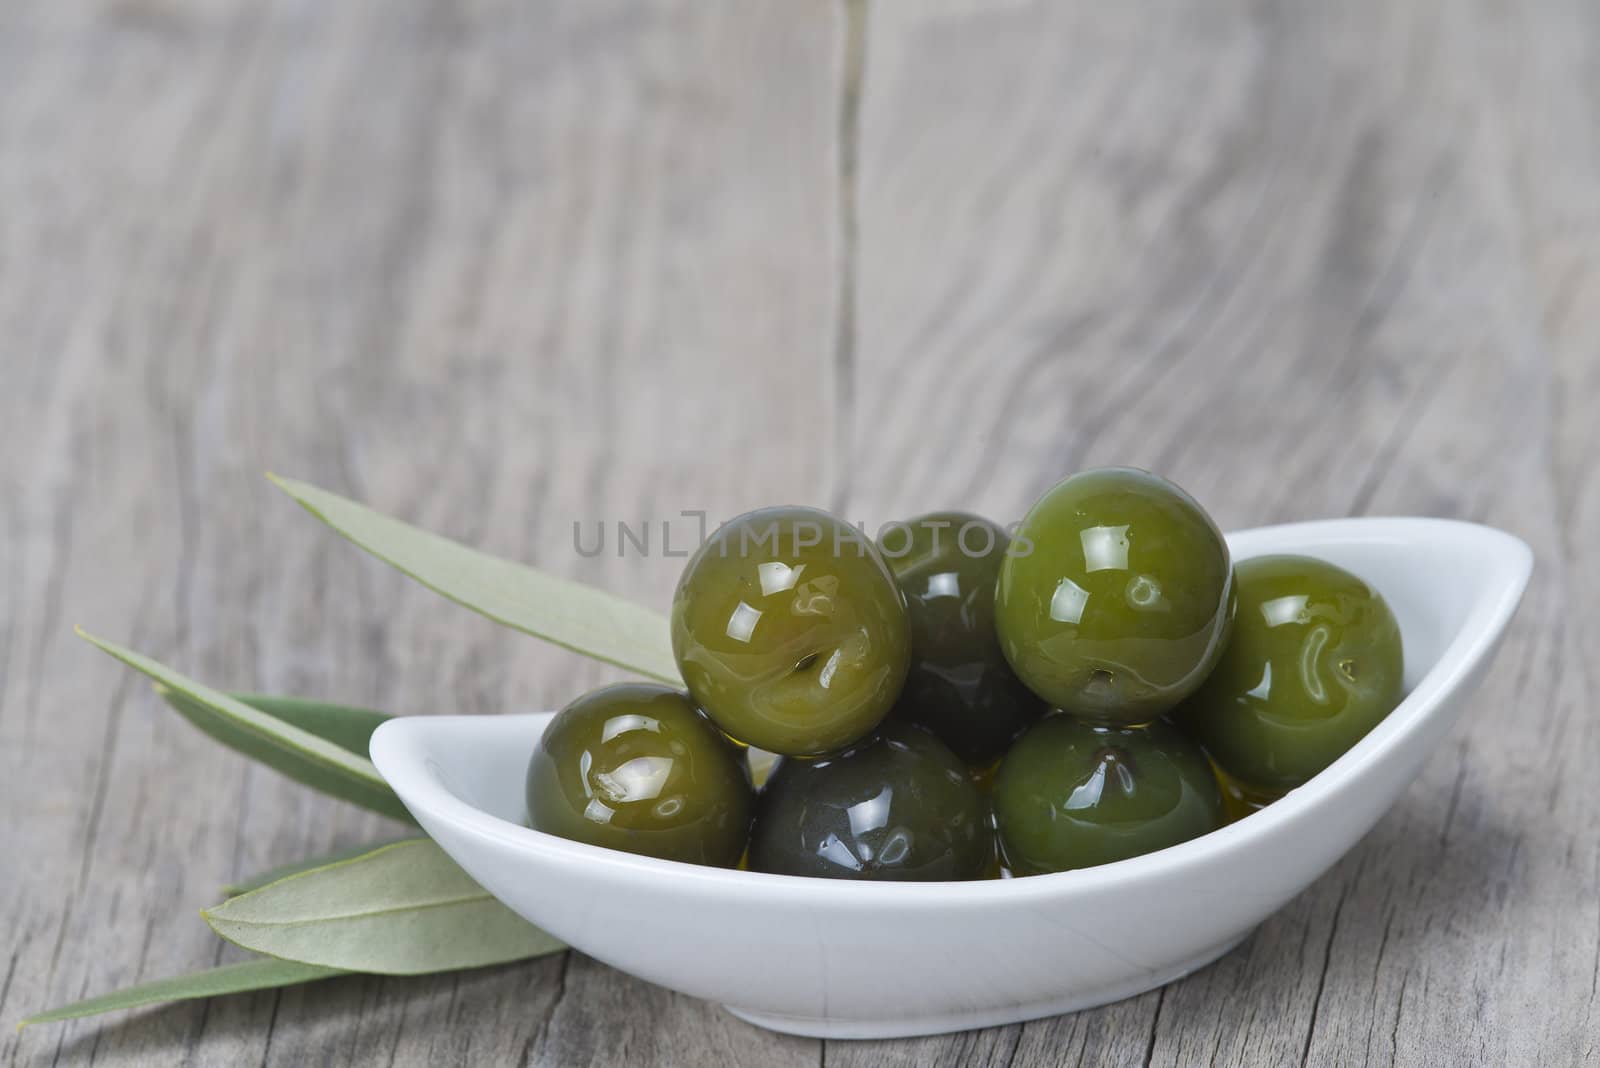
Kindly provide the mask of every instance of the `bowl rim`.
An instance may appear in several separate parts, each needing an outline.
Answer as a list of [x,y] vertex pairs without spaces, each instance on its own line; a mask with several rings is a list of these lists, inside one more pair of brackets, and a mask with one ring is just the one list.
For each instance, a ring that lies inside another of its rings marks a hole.
[[442,732],[466,729],[517,734],[555,712],[397,717],[378,726],[369,745],[374,764],[420,822],[439,824],[556,863],[600,869],[620,880],[653,882],[668,878],[685,890],[727,891],[779,901],[803,897],[807,903],[926,907],[1024,901],[1075,892],[1115,891],[1160,875],[1170,876],[1246,847],[1249,842],[1284,829],[1368,770],[1385,753],[1419,730],[1452,691],[1493,648],[1516,609],[1531,574],[1534,554],[1523,540],[1501,530],[1461,520],[1405,517],[1361,517],[1288,523],[1234,532],[1226,535],[1233,559],[1304,551],[1282,541],[1322,545],[1437,542],[1470,549],[1473,561],[1485,572],[1455,635],[1396,708],[1359,742],[1312,779],[1261,810],[1193,839],[1143,855],[1093,867],[1010,879],[922,882],[837,880],[720,868],[648,857],[564,839],[496,816],[463,800],[447,787],[429,754],[429,740]]

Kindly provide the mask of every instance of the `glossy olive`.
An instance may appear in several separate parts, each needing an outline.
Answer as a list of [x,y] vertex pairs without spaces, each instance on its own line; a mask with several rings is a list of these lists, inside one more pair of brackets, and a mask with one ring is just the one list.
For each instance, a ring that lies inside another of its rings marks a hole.
[[1212,769],[1222,796],[1225,823],[1232,823],[1264,808],[1282,796],[1282,792],[1264,792],[1248,787],[1231,776],[1212,761]]
[[1260,792],[1279,793],[1303,784],[1357,742],[1393,709],[1402,696],[1403,656],[1400,628],[1383,598],[1359,578],[1328,562],[1300,556],[1272,556],[1245,560],[1236,566],[1238,607],[1233,634],[1219,663],[1200,690],[1173,713],[1174,723],[1198,740],[1219,766],[1246,787]]
[[886,528],[877,544],[905,596],[911,624],[912,657],[910,670],[893,716],[927,727],[968,764],[983,764],[999,758],[1013,739],[1046,710],[1043,702],[1020,682],[1001,652],[994,625],[994,587],[1010,539],[1001,527],[979,517],[955,511],[923,515]]
[[1087,867],[1133,857],[1179,843],[1216,829],[1223,821],[1222,798],[1212,771],[1199,747],[1163,721],[1134,729],[1096,726],[1056,713],[1035,724],[1012,748],[1002,763],[993,788],[993,808],[1003,854],[1014,874],[1027,875]]
[[726,867],[736,866],[745,848],[756,800],[745,752],[724,738],[681,692],[651,684],[617,684],[590,693],[567,705],[548,725],[529,764],[526,787],[531,824],[535,829],[577,841],[659,858]]
[[782,759],[761,791],[750,842],[749,863],[752,870],[784,874],[864,880],[962,880],[984,876],[996,855],[983,797],[958,758],[932,735],[916,726],[890,721],[872,739],[842,753],[817,760]]
[[1089,721],[1120,725],[1148,723],[1197,689],[1221,654],[1233,613],[1232,572],[1227,544],[1208,514],[1182,489],[1148,472],[1110,467],[1076,474],[1047,491],[1028,512],[1002,565],[996,589],[996,625],[1003,653],[1024,683],[1052,705]]
[[883,720],[898,696],[910,663],[911,637],[905,602],[886,564],[861,532],[829,514],[810,508],[787,507],[752,511],[721,527],[693,556],[680,579],[670,615],[675,658],[692,696],[725,733],[738,741],[784,755],[811,756],[834,752],[864,737]]

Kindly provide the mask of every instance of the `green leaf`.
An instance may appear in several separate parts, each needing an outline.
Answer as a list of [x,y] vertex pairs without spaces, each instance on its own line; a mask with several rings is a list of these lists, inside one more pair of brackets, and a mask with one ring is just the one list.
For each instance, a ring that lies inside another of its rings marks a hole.
[[223,893],[229,897],[239,896],[290,876],[361,856],[385,845],[395,844],[400,841],[414,841],[419,839],[398,839],[379,843],[367,843],[326,854],[279,866],[249,877],[239,882],[223,887]]
[[354,971],[407,975],[468,968],[546,955],[566,948],[562,943],[517,916],[482,889],[433,842],[421,838],[383,847],[359,857],[291,876],[230,900],[202,914],[220,936],[245,948],[289,960]]
[[249,693],[232,693],[235,699],[267,714],[324,738],[362,757],[368,756],[371,735],[379,725],[393,717],[385,713],[369,709],[335,704],[313,699]]
[[[331,704],[313,700],[245,693],[231,693],[233,699],[277,719],[322,738],[362,758],[368,757],[370,737],[378,725],[393,717],[372,710]],[[211,718],[213,713],[203,704],[158,682],[155,687],[159,696],[183,716],[198,725],[201,719]]]
[[340,970],[278,959],[262,958],[140,984],[49,1010],[24,1019],[18,1024],[18,1030],[29,1025],[49,1023],[164,1002],[195,999],[281,987],[346,974]]
[[[366,756],[189,679],[151,659],[91,635],[79,628],[77,633],[106,652],[154,680],[175,709],[217,741],[254,758],[298,782],[403,821],[413,822],[408,812]],[[178,695],[187,700],[172,700]]]
[[676,685],[682,685],[671,648],[668,622],[658,614],[615,595],[492,556],[412,526],[309,484],[268,474],[271,480],[318,518],[358,546],[444,596],[495,621],[583,654]]

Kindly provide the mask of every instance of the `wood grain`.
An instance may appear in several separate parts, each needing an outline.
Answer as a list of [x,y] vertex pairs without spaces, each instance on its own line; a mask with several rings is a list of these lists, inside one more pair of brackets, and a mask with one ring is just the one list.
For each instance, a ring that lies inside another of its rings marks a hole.
[[268,468],[328,485],[461,539],[664,606],[678,561],[575,551],[572,524],[729,514],[778,500],[829,503],[870,524],[954,504],[1007,520],[1070,469],[1109,461],[1154,466],[1191,488],[1227,528],[1322,515],[1420,512],[1492,522],[1535,546],[1537,573],[1496,667],[1459,731],[1398,805],[1340,865],[1217,965],[1155,993],[1070,1017],[908,1042],[826,1044],[772,1035],[579,956],[417,980],[358,978],[0,1036],[5,1063],[1116,1064],[1592,1063],[1600,1058],[1600,786],[1592,663],[1599,662],[1600,252],[1600,12],[1582,0],[1471,3],[1158,0],[1142,5],[843,0],[836,4],[158,0],[20,0],[0,18],[0,931],[0,1023],[57,1002],[230,958],[194,915],[228,879],[392,830],[219,750],[163,709],[146,687],[68,635],[77,621],[221,685],[316,695],[408,713],[546,708],[611,675],[452,608],[323,532],[257,476]]
[[[728,1060],[765,1061],[796,1046],[592,964],[554,962],[423,980],[351,980],[13,1034],[10,1025],[30,1010],[228,957],[196,916],[226,881],[298,856],[393,833],[393,828],[224,753],[164,709],[146,687],[69,635],[80,621],[220,685],[339,698],[403,713],[545,709],[607,676],[600,668],[494,627],[362,557],[263,480],[268,468],[357,495],[433,529],[665,607],[679,561],[576,553],[572,523],[657,518],[687,507],[727,516],[781,494],[826,496],[828,451],[791,443],[832,436],[836,25],[780,5],[160,2],[88,4],[39,0],[0,14],[8,91],[0,95],[0,309],[8,384],[0,393],[4,589],[0,695],[0,917],[8,934],[0,964],[0,1062],[380,1062],[579,1061],[673,1049],[686,1061],[706,1042]],[[637,1005],[633,1031],[596,1027],[595,1006]]]
[[1593,525],[1593,421],[1561,414],[1594,406],[1596,337],[1580,291],[1595,284],[1594,130],[1575,131],[1600,25],[1586,8],[1533,4],[1511,10],[1404,4],[1011,5],[1006,11],[884,2],[873,4],[861,162],[860,366],[854,511],[892,517],[966,501],[1007,520],[1061,473],[1089,463],[1135,463],[1168,472],[1204,500],[1227,528],[1323,514],[1416,513],[1472,518],[1518,532],[1536,548],[1539,569],[1498,667],[1459,734],[1376,830],[1334,870],[1216,967],[1125,1004],[1022,1027],[1007,1058],[1017,1063],[1533,1063],[1581,1063],[1594,1057],[1600,848],[1585,816],[1600,799],[1592,768],[1600,748],[1582,663],[1594,655],[1590,601],[1582,595],[1584,520]]

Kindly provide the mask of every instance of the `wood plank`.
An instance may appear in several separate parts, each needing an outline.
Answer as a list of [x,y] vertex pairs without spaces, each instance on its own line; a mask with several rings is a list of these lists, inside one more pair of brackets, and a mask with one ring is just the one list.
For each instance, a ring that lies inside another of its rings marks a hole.
[[[556,960],[428,980],[339,979],[312,987],[11,1033],[25,1011],[230,957],[195,915],[228,880],[299,856],[392,833],[381,820],[313,795],[218,749],[167,712],[143,685],[68,634],[79,621],[220,684],[323,696],[405,712],[526,710],[559,704],[610,674],[454,608],[340,542],[260,479],[268,468],[331,486],[454,536],[666,607],[680,561],[575,552],[573,522],[658,519],[689,507],[723,517],[778,496],[822,500],[832,460],[836,25],[782,4],[419,2],[263,3],[204,0],[30,0],[0,15],[0,327],[7,379],[0,405],[0,729],[0,919],[12,935],[0,964],[0,1061],[443,1063],[600,1060],[658,1037],[684,1062],[816,1060],[816,1045],[772,1036],[588,962]],[[633,1032],[598,1026],[594,1006],[627,1006]]]
[[[988,1042],[1016,1064],[1359,1063],[1576,1063],[1593,1056],[1600,852],[1585,815],[1600,802],[1600,727],[1585,712],[1584,655],[1593,656],[1593,564],[1579,561],[1595,516],[1592,468],[1596,322],[1581,298],[1594,290],[1596,135],[1583,103],[1593,98],[1594,13],[1575,3],[1504,8],[1397,4],[966,5],[879,1],[869,23],[860,159],[859,375],[851,513],[877,521],[963,503],[1009,521],[1052,481],[1085,464],[1132,463],[1169,473],[1208,504],[1226,528],[1352,512],[1469,517],[1517,532],[1536,548],[1539,572],[1495,671],[1457,733],[1400,803],[1347,859],[1219,964],[1164,990],[1090,1013],[920,1044],[916,1059],[951,1062]],[[869,1062],[879,1053],[829,1045],[829,1062]],[[1552,362],[1551,320],[1565,335]]]

